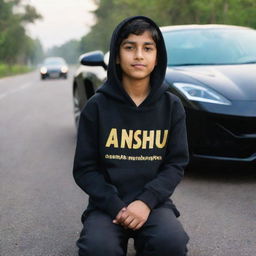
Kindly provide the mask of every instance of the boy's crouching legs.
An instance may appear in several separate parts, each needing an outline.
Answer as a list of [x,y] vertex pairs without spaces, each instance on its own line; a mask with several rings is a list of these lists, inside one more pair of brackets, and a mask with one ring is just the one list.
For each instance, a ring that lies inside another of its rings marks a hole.
[[135,238],[135,246],[137,250],[137,256],[185,256],[187,252],[187,245],[189,238],[183,228],[181,224],[177,219],[171,209],[161,208],[152,211],[148,220],[145,224],[143,228],[138,232]]
[[77,241],[77,245],[79,249],[78,254],[80,256],[104,256],[108,255],[119,256],[126,256],[128,238],[126,237],[125,230],[119,225],[113,224],[111,217],[104,213],[100,211],[93,211],[87,216],[84,222],[84,226],[81,232],[79,240]]

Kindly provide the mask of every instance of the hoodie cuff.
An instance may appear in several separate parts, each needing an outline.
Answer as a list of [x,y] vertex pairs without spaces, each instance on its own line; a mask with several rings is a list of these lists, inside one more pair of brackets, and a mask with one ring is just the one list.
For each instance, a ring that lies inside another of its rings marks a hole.
[[109,202],[106,208],[106,210],[110,215],[114,220],[115,218],[119,212],[122,208],[126,207],[125,203],[116,195],[114,195]]
[[135,199],[140,200],[147,204],[151,210],[155,208],[155,207],[158,203],[158,201],[156,195],[152,192],[148,190],[146,190]]

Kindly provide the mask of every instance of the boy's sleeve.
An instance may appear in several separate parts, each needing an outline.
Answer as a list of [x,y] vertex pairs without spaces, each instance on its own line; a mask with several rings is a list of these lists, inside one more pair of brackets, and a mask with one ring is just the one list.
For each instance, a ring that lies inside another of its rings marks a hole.
[[98,140],[98,124],[96,116],[89,117],[86,107],[80,116],[76,150],[74,159],[73,174],[75,181],[79,187],[89,195],[93,202],[96,207],[106,212],[111,216],[115,218],[118,213],[125,205],[123,201],[119,198],[117,189],[112,185],[106,182],[104,176],[99,167],[99,163]]
[[158,172],[157,177],[146,184],[143,191],[136,199],[145,202],[151,209],[155,208],[158,204],[162,203],[168,199],[173,193],[176,187],[181,180],[184,174],[184,167],[187,165],[189,158],[187,140],[186,126],[185,117],[185,112],[183,107],[180,101],[176,101],[176,106],[173,112],[173,121],[169,132],[169,136],[168,140],[167,147],[166,157]]

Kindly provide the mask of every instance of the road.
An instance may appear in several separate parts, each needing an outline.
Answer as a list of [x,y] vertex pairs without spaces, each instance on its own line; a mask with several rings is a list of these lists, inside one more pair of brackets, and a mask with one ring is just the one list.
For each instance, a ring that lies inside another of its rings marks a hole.
[[[87,196],[76,186],[72,176],[72,166],[76,136],[73,117],[72,94],[71,88],[72,80],[72,75],[66,80],[56,80],[40,81],[37,71],[23,75],[0,79],[0,205],[0,256],[75,256],[77,251],[75,244],[81,228],[80,216],[87,203]],[[189,251],[189,256],[256,256],[256,172],[248,172],[244,166],[234,172],[220,167],[216,170],[205,165],[199,170],[190,170],[178,187],[173,198],[182,214],[180,220],[190,236]],[[131,240],[128,256],[134,255]]]

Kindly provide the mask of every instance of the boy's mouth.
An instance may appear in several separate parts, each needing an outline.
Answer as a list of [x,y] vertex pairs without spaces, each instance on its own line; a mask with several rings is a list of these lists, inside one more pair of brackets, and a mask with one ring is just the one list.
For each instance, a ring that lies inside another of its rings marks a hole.
[[145,67],[147,65],[139,63],[136,63],[131,65],[134,67]]

